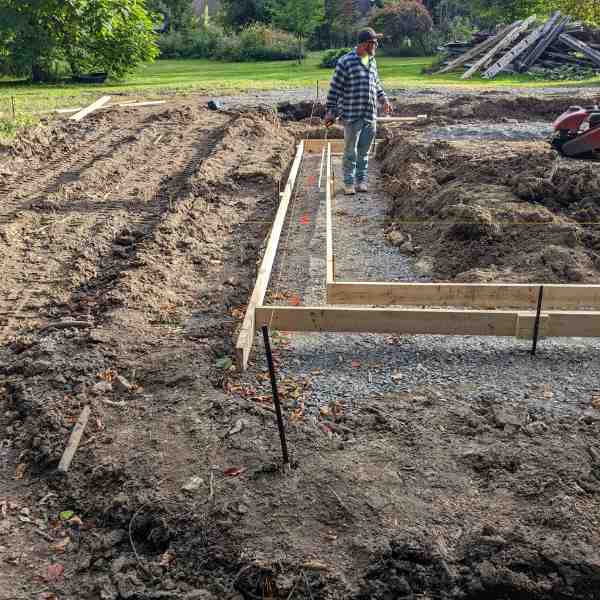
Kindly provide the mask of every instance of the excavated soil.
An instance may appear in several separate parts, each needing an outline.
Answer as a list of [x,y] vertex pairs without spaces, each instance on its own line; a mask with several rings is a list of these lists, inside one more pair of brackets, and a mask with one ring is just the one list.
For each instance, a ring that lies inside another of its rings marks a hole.
[[600,279],[600,171],[598,162],[563,159],[545,142],[508,142],[490,141],[430,142],[408,141],[398,133],[387,138],[378,148],[387,190],[393,199],[388,239],[418,257],[422,273],[437,280],[527,282],[557,282],[598,283]]
[[[551,405],[523,406],[508,399],[500,405],[493,396],[474,401],[466,396],[467,385],[356,398],[351,412],[335,401],[317,417],[302,413],[303,398],[317,387],[310,377],[280,381],[293,468],[282,474],[268,376],[255,358],[243,378],[232,365],[233,342],[255,280],[258,263],[298,137],[320,133],[304,107],[293,112],[290,123],[267,111],[210,112],[188,100],[169,107],[106,111],[77,124],[57,121],[28,132],[0,150],[0,563],[0,599],[71,600],[360,599],[600,599],[600,465],[598,397],[580,418],[555,412]],[[412,232],[412,251],[431,263],[431,275],[477,280],[495,276],[517,281],[532,279],[597,281],[596,246],[598,179],[594,166],[558,162],[543,144],[495,144],[492,150],[473,144],[410,142],[405,129],[381,145],[380,154],[394,208],[390,238]],[[84,405],[92,411],[69,473],[59,474],[56,467]],[[547,228],[543,245],[522,233],[516,220]],[[273,335],[276,365],[280,367],[287,336]],[[511,245],[501,239],[515,225]],[[426,221],[416,229],[402,220]],[[317,369],[311,375],[337,377]]]

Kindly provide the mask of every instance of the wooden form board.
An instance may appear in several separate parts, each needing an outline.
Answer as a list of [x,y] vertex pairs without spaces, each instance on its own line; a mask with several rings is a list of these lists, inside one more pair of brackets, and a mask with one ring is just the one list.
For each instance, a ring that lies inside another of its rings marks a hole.
[[[327,304],[394,306],[420,306],[459,307],[500,309],[509,308],[536,309],[541,284],[471,284],[449,283],[414,283],[342,282],[336,281],[327,285]],[[544,310],[574,310],[583,308],[600,309],[600,285],[578,285],[544,284],[543,306]]]
[[288,208],[294,189],[304,152],[304,145],[302,141],[298,146],[296,154],[284,192],[280,195],[280,202],[258,273],[254,289],[249,302],[236,345],[236,355],[238,366],[242,369],[246,369],[254,340],[255,324],[255,309],[263,303],[271,276],[273,266]]
[[[504,311],[448,310],[385,308],[311,307],[258,306],[255,321],[257,330],[266,323],[275,330],[295,332],[330,332],[423,335],[493,336],[508,337],[533,338],[536,312]],[[540,335],[547,337],[600,337],[600,312],[544,312],[541,316]]]
[[332,167],[332,158],[331,145],[329,144],[327,148],[326,167],[326,255],[326,279],[327,285],[332,284],[335,278],[334,269],[333,240],[333,228],[332,224],[333,212],[332,202],[333,190]]
[[83,118],[107,104],[111,100],[111,96],[104,96],[99,99],[87,107],[70,117],[71,120],[78,121],[82,120]]

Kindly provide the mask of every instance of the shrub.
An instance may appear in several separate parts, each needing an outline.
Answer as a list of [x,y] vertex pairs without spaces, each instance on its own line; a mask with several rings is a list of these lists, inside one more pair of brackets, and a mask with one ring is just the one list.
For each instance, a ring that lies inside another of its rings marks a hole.
[[215,58],[222,60],[242,62],[280,60],[288,60],[304,58],[304,53],[300,49],[298,41],[294,36],[288,33],[274,29],[262,24],[252,24],[245,28],[236,36],[232,35],[221,38],[220,42],[214,53]]
[[[431,51],[428,36],[433,32],[433,21],[429,12],[425,6],[413,0],[404,0],[398,4],[389,5],[380,10],[376,11],[370,22],[371,26],[375,29],[383,32],[386,38],[385,47],[386,52],[393,54],[401,53],[403,48],[408,52],[419,52],[428,55]],[[415,50],[407,50],[413,48]]]
[[208,58],[212,57],[219,46],[220,41],[224,36],[222,29],[212,25],[206,25],[199,28],[188,31],[178,32],[179,31],[164,34],[159,38],[158,43],[161,58]]
[[320,64],[320,68],[329,68],[327,69],[335,68],[339,59],[352,50],[349,48],[343,48],[339,49],[331,49],[327,51],[324,55]]

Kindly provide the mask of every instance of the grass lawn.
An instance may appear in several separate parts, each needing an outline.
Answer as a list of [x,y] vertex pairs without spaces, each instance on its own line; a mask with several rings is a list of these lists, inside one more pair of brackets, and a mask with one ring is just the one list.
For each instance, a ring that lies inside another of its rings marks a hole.
[[[149,99],[170,93],[204,92],[208,94],[240,92],[250,90],[286,89],[313,86],[320,80],[323,90],[327,85],[333,71],[318,68],[321,53],[311,53],[301,66],[295,62],[227,63],[202,59],[190,60],[162,60],[150,65],[143,66],[125,80],[101,85],[77,84],[30,84],[24,81],[12,81],[0,78],[0,119],[12,116],[11,97],[14,97],[17,114],[33,113],[59,107],[79,106],[89,103],[102,94],[119,94]],[[553,82],[533,80],[525,75],[503,75],[490,82],[477,77],[467,81],[460,80],[460,73],[429,76],[422,73],[423,68],[431,65],[435,58],[395,58],[380,56],[378,60],[381,78],[386,88],[449,86],[499,88],[510,86],[522,86],[527,87],[600,85],[600,77],[583,81],[569,81]]]

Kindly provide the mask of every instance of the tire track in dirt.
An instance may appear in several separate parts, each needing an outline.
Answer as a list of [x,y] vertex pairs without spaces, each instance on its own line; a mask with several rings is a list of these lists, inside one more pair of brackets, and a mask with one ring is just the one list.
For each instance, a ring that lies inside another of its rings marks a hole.
[[[99,275],[97,269],[104,261],[97,257],[114,253],[112,242],[120,230],[134,232],[140,239],[149,234],[161,216],[175,201],[186,180],[210,150],[205,131],[210,121],[190,111],[184,122],[154,123],[152,119],[137,120],[134,126],[125,131],[120,127],[113,127],[114,133],[94,147],[88,147],[84,156],[70,162],[67,168],[49,174],[44,181],[46,188],[38,198],[52,188],[60,199],[50,217],[38,214],[45,209],[14,211],[12,220],[0,233],[7,246],[3,268],[3,284],[0,289],[1,304],[0,325],[0,336],[5,337],[23,317],[22,310],[29,308],[38,311],[66,301],[72,289]],[[110,175],[119,171],[124,175],[113,186]],[[79,176],[74,180],[64,175],[78,170]],[[121,252],[121,262],[129,252],[124,247]],[[30,302],[32,296],[40,296],[42,301]],[[211,114],[210,124],[214,129],[215,117]],[[158,136],[164,141],[160,146],[156,144]],[[171,171],[179,171],[175,178],[170,175]],[[119,262],[119,257],[112,256],[112,262]],[[27,188],[33,191],[33,179]],[[13,305],[15,295],[20,301]],[[117,150],[109,153],[108,148]]]

